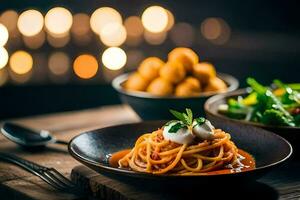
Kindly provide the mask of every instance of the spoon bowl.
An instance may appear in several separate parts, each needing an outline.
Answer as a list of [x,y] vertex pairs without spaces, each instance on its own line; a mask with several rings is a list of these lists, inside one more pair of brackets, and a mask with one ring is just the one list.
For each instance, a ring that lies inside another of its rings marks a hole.
[[6,122],[1,129],[2,134],[7,138],[12,141],[23,147],[30,148],[39,148],[44,147],[47,145],[51,143],[68,144],[67,142],[57,140],[49,131],[45,130],[37,131],[14,123]]

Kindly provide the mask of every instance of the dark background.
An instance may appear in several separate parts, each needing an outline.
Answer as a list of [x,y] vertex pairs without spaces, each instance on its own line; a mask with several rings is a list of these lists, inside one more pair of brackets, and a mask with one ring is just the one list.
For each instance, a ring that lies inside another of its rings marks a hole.
[[[194,43],[192,47],[199,55],[201,60],[209,60],[215,65],[218,71],[229,73],[239,79],[241,87],[245,87],[245,77],[252,76],[266,85],[274,79],[278,78],[286,82],[300,82],[300,43],[299,8],[295,1],[268,0],[264,1],[257,0],[247,1],[219,1],[215,0],[203,1],[196,0],[184,1],[174,0],[170,1],[118,0],[103,1],[99,0],[63,0],[44,0],[40,1],[0,0],[0,13],[8,9],[13,9],[19,12],[31,8],[39,9],[44,14],[51,8],[57,6],[63,6],[70,9],[72,13],[83,12],[90,14],[100,6],[110,6],[118,10],[122,14],[123,19],[131,15],[140,15],[144,9],[151,5],[160,5],[172,11],[175,16],[177,22],[186,22],[191,24],[198,30],[201,23],[206,17],[221,17],[231,26],[231,38],[225,45],[215,45],[203,40]],[[80,109],[110,104],[120,103],[117,95],[110,85],[110,81],[99,78],[83,82],[74,76],[70,81],[64,84],[54,84],[46,78],[40,81],[34,81],[19,85],[9,82],[0,88],[0,119],[45,113]],[[155,55],[164,58],[175,45],[168,38],[164,43],[158,46],[150,45],[144,42],[135,48],[144,52],[145,56]],[[92,43],[85,47],[75,48],[72,42],[62,49],[73,57],[83,52],[90,52],[97,56],[105,47]],[[40,49],[34,50],[47,55],[55,50],[47,44]],[[128,51],[131,47],[121,46]],[[126,67],[123,71],[129,71]]]

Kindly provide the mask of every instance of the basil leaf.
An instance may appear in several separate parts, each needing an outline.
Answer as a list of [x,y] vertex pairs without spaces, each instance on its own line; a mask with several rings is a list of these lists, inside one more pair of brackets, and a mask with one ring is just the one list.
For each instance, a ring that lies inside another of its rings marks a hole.
[[186,112],[188,117],[188,121],[189,123],[187,124],[192,125],[193,119],[193,114],[191,109],[187,108],[186,107]]
[[181,123],[182,122],[179,122],[177,123],[170,128],[169,131],[171,133],[175,133],[180,129],[186,127],[186,125]]
[[206,119],[202,117],[197,118],[195,119],[197,123],[197,125],[201,125],[205,123]]
[[177,111],[170,109],[170,112],[178,119],[183,122],[185,121],[185,116],[184,118],[183,114]]

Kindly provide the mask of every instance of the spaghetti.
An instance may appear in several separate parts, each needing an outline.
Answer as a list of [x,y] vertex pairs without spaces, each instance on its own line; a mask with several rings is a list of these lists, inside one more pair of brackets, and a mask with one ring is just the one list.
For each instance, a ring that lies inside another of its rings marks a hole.
[[[140,136],[137,140],[134,147],[120,159],[117,161],[120,168],[129,168],[135,171],[156,174],[164,174],[189,175],[204,175],[217,170],[222,170],[231,168],[231,170],[239,168],[249,168],[249,166],[244,166],[241,161],[245,158],[240,155],[240,151],[231,140],[231,136],[220,129],[214,129],[214,138],[210,140],[195,141],[190,144],[179,144],[165,139],[163,133],[163,129],[159,129],[159,130]],[[254,159],[252,165],[254,169]]]

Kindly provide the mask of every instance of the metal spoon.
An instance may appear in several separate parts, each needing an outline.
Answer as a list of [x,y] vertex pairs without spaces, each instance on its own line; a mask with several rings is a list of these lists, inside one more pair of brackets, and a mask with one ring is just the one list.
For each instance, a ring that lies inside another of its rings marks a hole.
[[41,130],[40,132],[18,125],[14,123],[6,122],[1,129],[1,131],[5,137],[6,137],[10,140],[22,146],[23,147],[29,148],[42,147],[46,146],[47,144],[54,143],[67,145],[69,143],[68,142],[57,140],[49,131],[45,130]]

